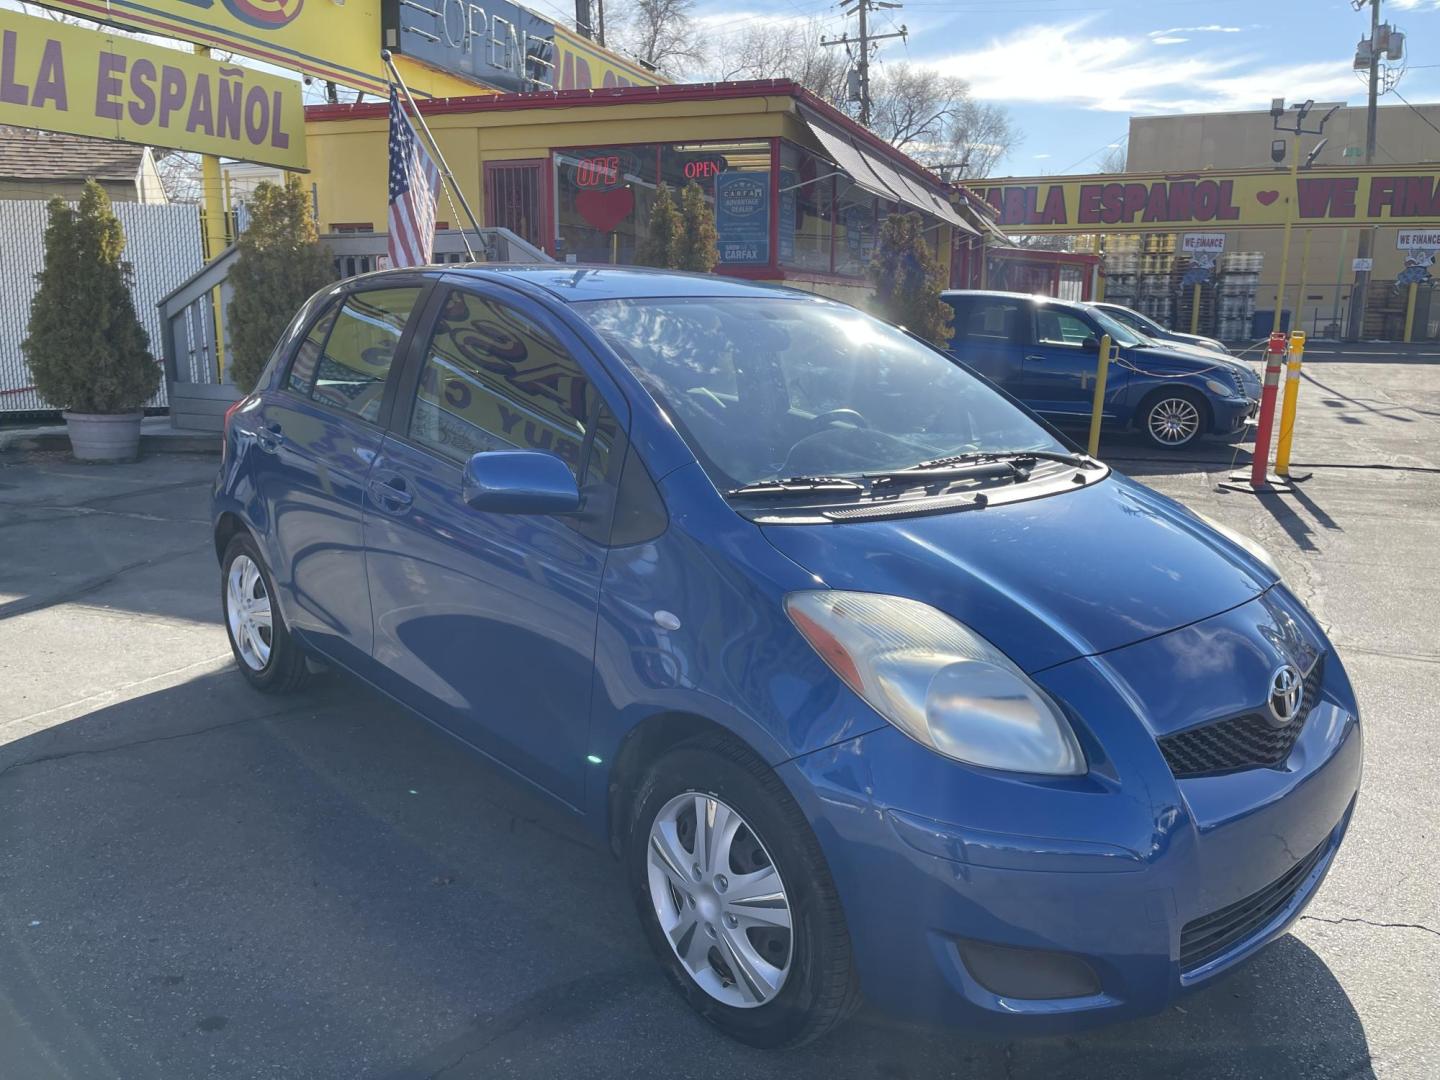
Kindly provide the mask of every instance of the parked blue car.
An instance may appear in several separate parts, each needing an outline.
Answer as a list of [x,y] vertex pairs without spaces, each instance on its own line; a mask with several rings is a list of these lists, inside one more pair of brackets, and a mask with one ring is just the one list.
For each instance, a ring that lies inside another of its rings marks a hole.
[[948,291],[941,294],[954,313],[950,353],[1047,418],[1059,424],[1090,422],[1101,336],[1109,335],[1119,354],[1108,366],[1102,422],[1111,427],[1134,428],[1156,447],[1173,451],[1190,446],[1206,434],[1234,436],[1257,411],[1260,392],[1259,377],[1244,362],[1223,356],[1173,348],[1143,336],[1095,306],[1018,293],[976,291]]
[[228,413],[213,513],[224,616],[241,673],[261,691],[294,690],[318,661],[357,676],[570,810],[622,859],[649,942],[678,991],[715,1026],[754,1046],[799,1044],[831,1029],[862,1002],[904,1019],[1009,1034],[1062,1031],[1158,1011],[1280,937],[1314,895],[1340,847],[1356,798],[1363,754],[1356,702],[1339,657],[1259,547],[1076,451],[1058,432],[940,352],[854,309],[810,295],[722,279],[617,268],[446,268],[371,274],[326,289],[300,311],[254,390]]

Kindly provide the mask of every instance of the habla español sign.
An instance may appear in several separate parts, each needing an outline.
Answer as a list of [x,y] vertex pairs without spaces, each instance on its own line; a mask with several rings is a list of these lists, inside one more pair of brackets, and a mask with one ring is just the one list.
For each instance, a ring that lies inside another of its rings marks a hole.
[[1101,176],[1066,178],[1003,178],[976,184],[998,215],[998,225],[1012,233],[1072,233],[1126,231],[1180,231],[1198,225],[1232,228],[1282,227],[1288,218],[1300,226],[1327,226],[1440,223],[1440,171],[1415,166],[1377,170],[1317,169],[1301,175],[1293,185],[1288,173],[1252,172]]
[[135,40],[0,9],[0,124],[103,138],[216,155],[297,170],[305,168],[302,94],[298,81]]

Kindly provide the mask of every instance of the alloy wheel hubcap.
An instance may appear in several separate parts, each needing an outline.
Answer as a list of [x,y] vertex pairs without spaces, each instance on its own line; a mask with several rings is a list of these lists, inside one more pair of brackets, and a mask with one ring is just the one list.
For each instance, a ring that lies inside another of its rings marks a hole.
[[229,631],[243,662],[251,669],[258,672],[265,668],[270,658],[273,635],[273,620],[270,599],[262,576],[256,563],[249,556],[241,554],[235,558],[229,569],[226,586],[226,613]]
[[1180,444],[1189,441],[1198,431],[1200,418],[1198,409],[1193,403],[1183,398],[1162,400],[1150,413],[1149,424],[1151,432],[1159,441],[1171,444]]
[[675,955],[695,982],[711,997],[732,1007],[751,1008],[769,1003],[781,990],[789,971],[793,949],[792,913],[781,877],[760,840],[736,811],[713,796],[689,791],[668,801],[651,824],[648,851],[648,883],[657,919]]

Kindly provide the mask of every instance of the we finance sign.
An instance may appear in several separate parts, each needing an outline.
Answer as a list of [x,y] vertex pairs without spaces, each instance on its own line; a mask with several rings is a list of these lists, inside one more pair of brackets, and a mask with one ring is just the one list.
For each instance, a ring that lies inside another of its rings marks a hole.
[[1440,224],[1440,172],[1413,168],[1406,170],[1314,170],[1301,175],[1293,184],[1288,173],[1254,172],[1056,178],[1024,178],[987,181],[983,189],[986,200],[997,210],[1001,228],[1014,233],[1075,233],[1121,231],[1185,231],[1188,227],[1207,224],[1229,228],[1280,227],[1289,219],[1305,226],[1341,226],[1359,224]]
[[298,170],[306,167],[300,82],[131,39],[0,9],[0,124],[118,140],[222,156]]

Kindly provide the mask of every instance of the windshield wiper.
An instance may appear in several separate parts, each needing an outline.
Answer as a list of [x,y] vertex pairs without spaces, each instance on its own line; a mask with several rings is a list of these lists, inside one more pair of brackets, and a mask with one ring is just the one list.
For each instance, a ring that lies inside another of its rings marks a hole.
[[793,476],[769,480],[755,481],[727,491],[727,498],[770,497],[796,495],[846,495],[862,493],[867,489],[864,485],[851,478],[834,476]]
[[1041,450],[1003,450],[999,451],[972,451],[924,461],[901,470],[868,476],[879,486],[910,481],[925,481],[945,479],[982,478],[1017,475],[1024,471],[1018,463],[1043,460],[1059,462],[1081,468],[1096,468],[1098,463],[1087,456],[1065,452]]

